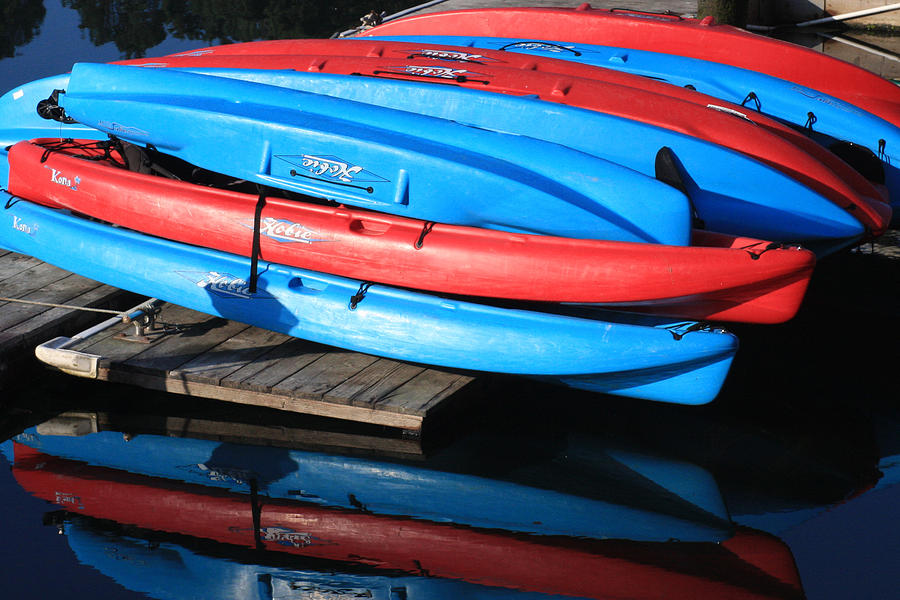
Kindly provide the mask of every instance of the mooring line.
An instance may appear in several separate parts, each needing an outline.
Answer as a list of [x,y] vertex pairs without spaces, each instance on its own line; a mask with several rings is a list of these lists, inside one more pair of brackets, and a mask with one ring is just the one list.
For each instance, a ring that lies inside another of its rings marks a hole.
[[0,301],[5,302],[11,302],[58,308],[88,311],[114,315],[124,317],[128,314],[117,310],[78,306],[45,302],[26,300],[16,298],[0,297]]

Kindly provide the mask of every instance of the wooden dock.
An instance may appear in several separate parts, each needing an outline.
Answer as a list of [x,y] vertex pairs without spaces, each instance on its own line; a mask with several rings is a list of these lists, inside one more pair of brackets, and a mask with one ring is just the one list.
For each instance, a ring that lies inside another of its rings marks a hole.
[[408,434],[418,435],[427,419],[446,409],[464,388],[471,388],[474,376],[333,348],[163,303],[151,327],[139,332],[135,323],[120,322],[85,336],[81,329],[112,318],[107,313],[85,312],[59,306],[113,307],[124,312],[142,299],[18,254],[5,252],[0,257],[0,297],[40,303],[34,305],[5,300],[0,311],[0,364],[10,371],[12,366],[34,358],[36,348],[41,360],[71,374],[179,394],[399,429]]
[[193,311],[166,303],[156,318],[155,328],[142,341],[135,341],[134,325],[120,324],[74,345],[68,349],[98,358],[97,379],[136,385],[144,388],[396,428],[412,432],[420,431],[426,418],[436,413],[445,401],[474,381],[471,376],[338,349]]
[[33,258],[0,249],[0,389],[24,366],[34,362],[33,350],[35,346],[55,336],[72,334],[89,325],[110,317],[106,313],[63,308],[58,305],[73,306],[102,310],[117,310],[134,301],[135,297],[127,293],[57,268]]

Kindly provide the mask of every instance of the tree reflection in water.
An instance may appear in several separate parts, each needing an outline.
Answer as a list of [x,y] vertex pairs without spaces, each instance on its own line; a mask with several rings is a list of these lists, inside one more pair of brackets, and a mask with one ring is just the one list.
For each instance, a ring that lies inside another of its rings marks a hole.
[[35,36],[39,34],[41,25],[45,17],[46,10],[41,0],[0,0],[0,58],[14,57],[16,49],[31,42]]
[[[63,7],[77,11],[80,19],[79,27],[87,32],[90,40],[96,47],[112,42],[125,58],[142,58],[149,48],[155,47],[169,37],[186,40],[197,40],[209,44],[217,44],[265,39],[306,38],[329,37],[337,31],[358,26],[360,19],[375,8],[369,3],[358,0],[338,0],[326,3],[309,0],[257,0],[253,1],[189,0],[61,0]],[[38,34],[46,13],[44,2],[31,0],[0,0],[0,57],[13,57],[17,48],[27,44]],[[407,7],[409,3],[396,0],[379,3],[378,9],[389,15]]]

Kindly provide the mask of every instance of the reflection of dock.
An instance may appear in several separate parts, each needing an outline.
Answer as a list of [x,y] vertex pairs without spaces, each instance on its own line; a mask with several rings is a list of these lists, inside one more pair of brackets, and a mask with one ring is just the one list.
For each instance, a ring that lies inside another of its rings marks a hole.
[[[157,390],[394,428],[419,433],[425,420],[447,404],[447,400],[473,381],[471,376],[336,349],[170,305],[163,305],[154,328],[138,341],[134,324],[121,323],[79,340],[65,348],[70,373]],[[16,253],[0,255],[0,297],[14,297],[46,304],[8,303],[0,314],[0,370],[4,364],[22,363],[33,355],[35,347],[58,335],[71,335],[88,324],[108,318],[110,314],[86,313],[75,309],[45,305],[107,306],[114,300],[131,296]]]

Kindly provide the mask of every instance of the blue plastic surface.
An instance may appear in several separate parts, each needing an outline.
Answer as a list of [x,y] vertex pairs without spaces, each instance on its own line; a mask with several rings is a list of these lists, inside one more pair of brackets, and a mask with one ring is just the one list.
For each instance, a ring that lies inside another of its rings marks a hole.
[[258,265],[258,290],[249,291],[250,259],[156,238],[78,218],[1,193],[0,245],[109,285],[281,333],[347,349],[407,361],[474,371],[498,372],[540,377],[570,386],[634,397],[699,405],[714,399],[723,383],[738,345],[736,337],[719,329],[691,329],[691,323],[634,314],[592,311],[589,318],[489,306],[409,291],[263,262]]
[[586,153],[654,177],[656,153],[663,147],[671,149],[690,179],[690,199],[705,228],[713,231],[777,241],[798,241],[808,244],[823,240],[857,240],[865,229],[848,211],[777,169],[741,153],[701,139],[660,127],[599,112],[533,98],[430,83],[277,70],[223,69],[190,69],[186,71],[256,82],[325,95],[453,121],[476,127],[540,139]]
[[530,54],[578,62],[639,75],[680,86],[691,86],[699,92],[754,109],[800,128],[806,128],[808,123],[816,134],[812,137],[827,145],[834,141],[849,141],[880,153],[896,222],[900,208],[900,128],[854,105],[819,91],[791,82],[738,67],[675,55],[598,45],[542,40],[454,36],[375,36],[365,38],[410,42],[417,41],[426,44],[463,46]]
[[317,94],[248,82],[161,69],[83,63],[75,65],[61,103],[71,118],[135,143],[152,144],[161,151],[216,172],[333,201],[429,221],[562,236],[688,245],[691,207],[684,194],[654,178],[572,148],[528,137]]

